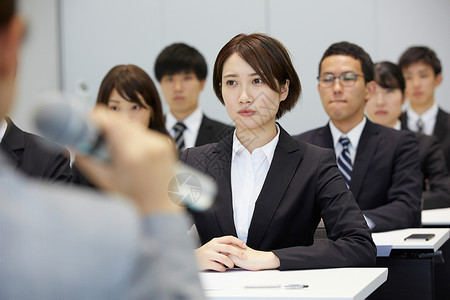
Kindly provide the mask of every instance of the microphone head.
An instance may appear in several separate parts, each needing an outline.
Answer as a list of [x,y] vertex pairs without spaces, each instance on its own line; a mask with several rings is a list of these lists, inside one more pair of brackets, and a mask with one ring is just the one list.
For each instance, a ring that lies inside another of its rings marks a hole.
[[63,146],[70,146],[75,148],[82,154],[88,154],[93,155],[102,160],[107,159],[108,155],[105,142],[103,144],[103,138],[95,124],[89,122],[84,113],[69,103],[52,101],[41,105],[36,109],[34,117],[34,124],[41,135],[54,142]]
[[[84,112],[72,105],[66,102],[51,101],[41,105],[36,110],[34,116],[34,122],[37,129],[41,135],[54,142],[61,145],[74,147],[79,152],[86,155],[91,155],[101,160],[105,161],[109,159],[109,154],[107,144],[104,140],[103,136],[95,124],[89,121]],[[168,194],[171,200],[176,204],[181,204],[197,211],[201,211],[209,209],[214,202],[217,191],[217,186],[213,179],[195,169],[184,164],[180,163],[177,167],[175,176],[168,186]]]

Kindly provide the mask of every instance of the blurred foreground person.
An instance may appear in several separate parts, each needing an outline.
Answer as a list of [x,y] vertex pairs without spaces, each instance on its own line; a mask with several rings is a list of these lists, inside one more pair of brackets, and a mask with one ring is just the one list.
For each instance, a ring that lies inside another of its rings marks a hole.
[[[98,162],[88,157],[78,156],[76,162],[90,180],[117,196],[96,193],[67,186],[58,186],[30,180],[17,173],[0,152],[0,299],[203,299],[193,255],[185,229],[185,221],[180,208],[172,204],[168,199],[166,187],[173,174],[176,156],[167,138],[160,134],[130,123],[117,116],[110,116],[105,110],[99,109],[94,118],[110,147],[111,160],[107,163]],[[23,34],[23,23],[15,12],[16,3],[12,0],[0,0],[0,119],[4,118],[12,105],[17,58]],[[136,134],[126,135],[131,129]]]

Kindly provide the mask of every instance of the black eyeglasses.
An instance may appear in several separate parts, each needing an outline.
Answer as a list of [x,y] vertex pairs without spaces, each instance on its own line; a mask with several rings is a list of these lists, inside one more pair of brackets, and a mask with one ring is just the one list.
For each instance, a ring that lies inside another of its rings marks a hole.
[[358,77],[364,78],[364,75],[351,72],[346,72],[337,76],[328,73],[318,76],[317,79],[319,80],[319,84],[323,87],[331,87],[334,83],[335,79],[339,79],[340,84],[344,86],[353,86],[355,83]]

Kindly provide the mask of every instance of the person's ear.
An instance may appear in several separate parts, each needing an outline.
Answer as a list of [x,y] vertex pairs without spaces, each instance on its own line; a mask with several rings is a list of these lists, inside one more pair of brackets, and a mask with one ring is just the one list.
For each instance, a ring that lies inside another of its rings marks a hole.
[[281,85],[280,95],[281,97],[281,101],[287,100],[286,99],[289,93],[289,86],[290,82],[287,78],[285,82],[285,83]]
[[438,73],[440,74],[436,75],[435,80],[435,88],[439,86],[441,83],[443,79],[442,73]]
[[24,30],[24,24],[21,18],[16,15],[0,32],[0,75],[1,77],[16,73],[17,69],[18,58],[20,47],[22,41]]
[[203,91],[205,86],[206,80],[207,79],[202,79],[204,80],[200,80],[201,90],[202,91]]
[[375,81],[371,81],[367,83],[366,82],[365,93],[365,102],[367,102],[372,96],[375,92],[376,88],[376,84]]

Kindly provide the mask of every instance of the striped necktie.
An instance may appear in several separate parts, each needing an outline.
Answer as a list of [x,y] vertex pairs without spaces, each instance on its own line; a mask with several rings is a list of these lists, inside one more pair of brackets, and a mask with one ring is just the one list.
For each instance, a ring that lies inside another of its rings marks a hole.
[[184,130],[187,128],[185,124],[181,122],[177,122],[174,126],[173,128],[175,132],[174,138],[176,145],[177,149],[181,152],[185,149],[184,135],[183,134]]
[[348,188],[351,181],[352,169],[352,164],[349,149],[350,140],[346,137],[342,136],[339,140],[343,148],[341,153],[337,161],[338,167],[344,178]]
[[424,124],[423,120],[419,117],[419,119],[418,119],[416,124],[417,124],[418,133],[422,134],[424,129]]

